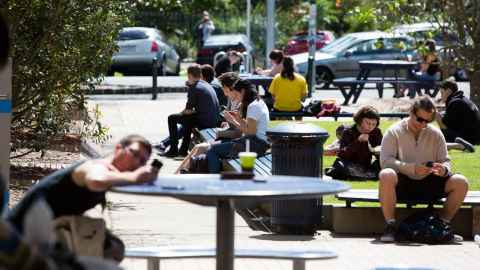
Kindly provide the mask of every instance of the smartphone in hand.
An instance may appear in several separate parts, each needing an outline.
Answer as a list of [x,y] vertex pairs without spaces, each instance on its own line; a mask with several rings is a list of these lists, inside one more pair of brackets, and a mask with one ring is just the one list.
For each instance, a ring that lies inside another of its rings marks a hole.
[[151,162],[151,166],[159,170],[163,167],[163,163],[159,160],[158,159],[154,159],[152,163]]

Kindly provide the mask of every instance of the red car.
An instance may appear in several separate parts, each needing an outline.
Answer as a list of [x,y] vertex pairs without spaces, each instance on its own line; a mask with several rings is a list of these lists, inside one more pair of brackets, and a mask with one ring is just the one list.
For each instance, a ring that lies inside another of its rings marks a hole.
[[[301,53],[308,52],[308,32],[299,32],[289,40],[286,47],[284,51],[287,55],[291,55]],[[320,49],[331,42],[336,38],[333,33],[329,31],[317,31],[316,45],[316,49]]]

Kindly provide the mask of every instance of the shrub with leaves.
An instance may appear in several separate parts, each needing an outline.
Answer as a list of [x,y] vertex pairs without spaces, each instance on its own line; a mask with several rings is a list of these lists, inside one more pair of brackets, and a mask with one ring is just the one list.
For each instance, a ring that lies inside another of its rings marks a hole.
[[[111,56],[116,49],[114,40],[118,32],[128,21],[129,6],[127,1],[111,0],[10,0],[0,8],[10,24],[12,41],[11,56],[13,60],[12,123],[12,150],[23,148],[31,149],[36,151],[44,149],[50,140],[72,132],[72,121],[76,111],[85,109],[86,100],[85,95],[86,89],[91,82],[105,73],[110,64]],[[89,135],[99,139],[106,138],[106,129],[95,119],[87,118],[81,135]]]

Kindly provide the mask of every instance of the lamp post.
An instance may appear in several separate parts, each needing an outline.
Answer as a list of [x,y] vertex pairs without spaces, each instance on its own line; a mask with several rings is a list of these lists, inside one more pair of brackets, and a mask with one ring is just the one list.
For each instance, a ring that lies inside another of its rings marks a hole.
[[[266,51],[265,55],[268,56],[269,52],[273,50],[275,37],[274,34],[275,30],[274,25],[275,19],[274,15],[275,5],[275,0],[267,0],[267,22],[266,33],[267,31],[266,40]],[[267,56],[266,59],[267,66],[270,66],[270,60]]]
[[308,70],[307,74],[308,86],[309,90],[308,93],[308,97],[311,97],[316,84],[315,78],[316,76],[315,72],[316,72],[315,64],[316,42],[316,23],[317,9],[315,0],[310,0],[310,13],[309,22],[308,41],[309,52],[308,61]]

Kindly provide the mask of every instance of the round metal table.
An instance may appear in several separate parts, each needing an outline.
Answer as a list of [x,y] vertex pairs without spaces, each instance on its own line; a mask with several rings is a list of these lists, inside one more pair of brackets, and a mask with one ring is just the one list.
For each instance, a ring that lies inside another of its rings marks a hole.
[[216,230],[217,243],[216,252],[216,270],[234,270],[234,202],[282,199],[310,199],[329,194],[335,194],[348,190],[350,186],[342,182],[333,180],[323,181],[316,177],[282,176],[256,176],[252,179],[221,179],[220,175],[210,174],[192,174],[188,175],[162,175],[150,184],[115,187],[111,191],[134,194],[173,197],[198,204],[217,207]]

